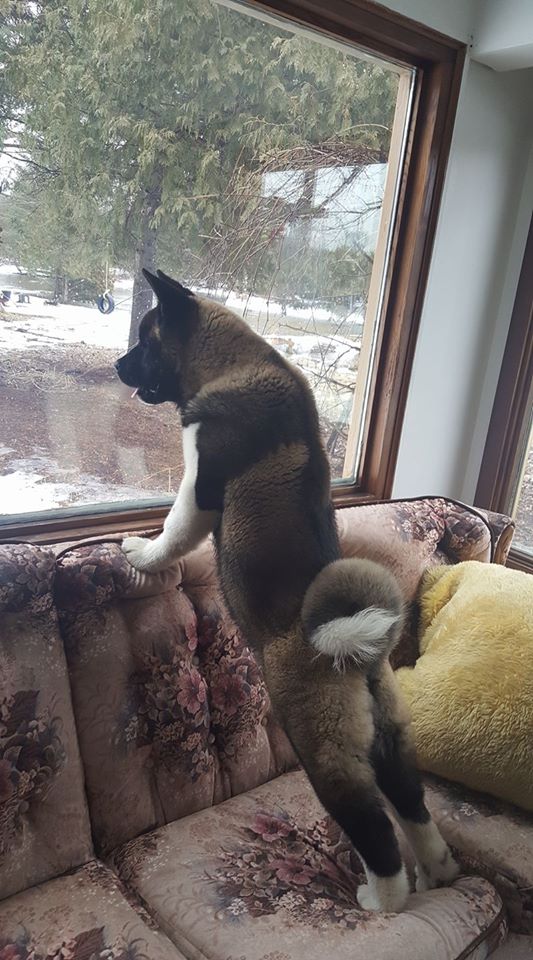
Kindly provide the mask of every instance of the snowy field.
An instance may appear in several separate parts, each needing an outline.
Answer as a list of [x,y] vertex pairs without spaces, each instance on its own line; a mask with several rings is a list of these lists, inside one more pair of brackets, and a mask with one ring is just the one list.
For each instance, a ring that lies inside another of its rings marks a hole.
[[[30,293],[30,303],[16,303],[18,293],[27,291],[24,282],[24,275],[16,276],[16,266],[5,264],[0,266],[0,288],[3,275],[15,276],[15,285],[11,286],[11,299],[4,312],[14,315],[19,322],[15,324],[0,313],[0,320],[4,320],[0,327],[0,345],[9,349],[29,349],[51,343],[76,343],[121,349],[127,346],[130,321],[132,280],[123,279],[114,286],[115,310],[108,316],[101,314],[95,306],[47,304],[45,298]],[[259,330],[270,321],[304,330],[312,330],[314,326],[331,325],[333,331],[339,326],[339,320],[328,310],[322,307],[292,307],[288,305],[284,314],[280,303],[255,296],[242,296],[230,291],[218,290],[209,292],[195,287],[195,292],[223,299],[226,305],[237,313],[249,319],[253,326]],[[299,335],[295,332],[295,338],[299,345],[297,352],[302,353],[321,343],[327,347],[334,341],[340,348],[354,346],[356,341],[335,336]],[[345,318],[344,324],[364,323],[362,317],[351,314]]]
[[[15,414],[20,406],[21,424],[11,422],[8,436],[5,416],[0,434],[0,512],[7,515],[89,504],[146,500],[173,492],[178,482],[175,464],[169,464],[163,433],[159,454],[155,439],[150,456],[144,454],[143,411],[126,399],[112,371],[112,361],[127,349],[131,306],[131,281],[126,278],[114,285],[115,308],[111,315],[102,315],[95,306],[46,304],[44,297],[33,293],[11,265],[0,265],[0,288],[11,289],[11,300],[0,314],[0,353],[3,375],[1,383],[3,409]],[[307,374],[313,386],[322,415],[335,422],[348,422],[361,339],[336,335],[340,320],[323,308],[281,308],[281,304],[256,297],[241,297],[232,292],[216,291],[216,296],[221,298]],[[85,460],[80,452],[88,431],[87,410],[96,408],[100,422],[91,421],[89,433],[97,426],[104,436]],[[35,422],[44,410],[45,422],[34,437],[29,403],[35,407]],[[17,291],[29,293],[31,303],[17,304]],[[102,383],[86,377],[84,367],[101,375]],[[165,404],[158,421],[150,420],[150,427],[168,417]],[[38,367],[39,376],[28,382],[28,372]],[[48,358],[50,365],[50,384],[45,376]],[[115,440],[115,434],[127,432],[126,439]],[[361,322],[361,318],[349,317],[348,323]],[[335,386],[327,378],[333,369]]]

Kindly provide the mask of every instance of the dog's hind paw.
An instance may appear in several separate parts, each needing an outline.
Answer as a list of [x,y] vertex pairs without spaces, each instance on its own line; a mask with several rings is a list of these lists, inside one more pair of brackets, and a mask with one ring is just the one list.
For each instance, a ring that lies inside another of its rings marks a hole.
[[445,886],[450,884],[460,875],[460,868],[447,846],[443,851],[441,857],[432,861],[430,865],[417,862],[416,867],[416,888],[417,892],[424,892],[440,886]]
[[390,877],[379,877],[367,869],[367,875],[368,883],[359,886],[357,896],[358,903],[364,910],[388,913],[398,913],[404,909],[409,893],[409,884],[405,869],[403,865],[398,873]]

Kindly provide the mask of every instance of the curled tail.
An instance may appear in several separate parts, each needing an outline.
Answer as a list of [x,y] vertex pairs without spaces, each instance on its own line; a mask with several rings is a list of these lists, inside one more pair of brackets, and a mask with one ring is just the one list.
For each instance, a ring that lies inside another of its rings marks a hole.
[[383,567],[371,561],[358,559],[342,559],[327,565],[315,578],[306,592],[302,608],[302,619],[306,638],[318,654],[332,657],[334,669],[343,671],[350,660],[359,669],[366,669],[389,655],[399,639],[403,620],[403,602],[399,587],[393,575]]

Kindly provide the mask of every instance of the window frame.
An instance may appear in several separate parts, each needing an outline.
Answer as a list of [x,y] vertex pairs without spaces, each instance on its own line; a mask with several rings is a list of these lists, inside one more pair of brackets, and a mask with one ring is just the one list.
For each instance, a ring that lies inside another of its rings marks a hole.
[[[533,402],[533,216],[530,224],[499,378],[482,460],[475,497],[475,505],[504,514],[512,511],[522,466],[524,448],[529,438],[531,406]],[[533,574],[533,554],[511,547],[508,565]]]
[[[331,487],[336,507],[390,498],[391,494],[412,365],[426,286],[437,220],[467,48],[465,44],[368,0],[248,0],[248,7],[319,31],[332,39],[356,44],[372,55],[381,55],[415,71],[411,113],[384,293],[384,306],[370,387],[370,401],[362,445],[359,483],[343,482]],[[169,508],[168,502],[155,505],[98,507],[91,511],[81,507],[64,516],[20,519],[0,525],[0,543],[14,538],[43,543],[74,541],[81,538],[160,528]]]

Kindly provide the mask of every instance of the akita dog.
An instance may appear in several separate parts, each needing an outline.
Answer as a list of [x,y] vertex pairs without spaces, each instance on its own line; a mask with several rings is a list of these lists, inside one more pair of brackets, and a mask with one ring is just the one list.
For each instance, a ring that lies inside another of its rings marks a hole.
[[304,377],[237,316],[217,302],[197,296],[160,271],[156,276],[144,271],[158,302],[141,321],[138,344],[115,364],[119,377],[147,403],[175,402],[181,414],[185,471],[179,492],[157,539],[128,537],[122,547],[132,565],[142,571],[161,571],[213,533],[222,589],[231,614],[260,661],[275,712],[324,807],[350,837],[364,865],[368,882],[358,890],[359,905],[370,910],[401,912],[409,893],[408,879],[384,798],[390,802],[413,848],[417,864],[417,889],[424,890],[455,878],[459,870],[426,807],[407,718],[387,659],[402,626],[402,597],[393,576],[373,562],[341,558],[330,494],[330,470],[321,440],[315,400]]

